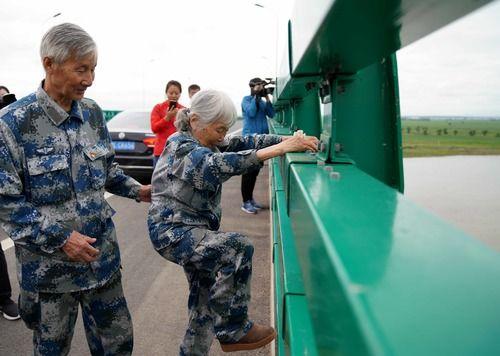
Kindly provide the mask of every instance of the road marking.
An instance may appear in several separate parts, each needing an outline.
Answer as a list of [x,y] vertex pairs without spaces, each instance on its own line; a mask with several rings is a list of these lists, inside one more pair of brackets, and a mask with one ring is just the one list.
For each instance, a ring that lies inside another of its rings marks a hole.
[[[14,243],[12,239],[8,238],[7,238],[1,241],[1,248],[4,250],[2,251],[6,251],[14,246]],[[115,195],[106,191],[104,194],[104,197],[106,200],[111,197]]]

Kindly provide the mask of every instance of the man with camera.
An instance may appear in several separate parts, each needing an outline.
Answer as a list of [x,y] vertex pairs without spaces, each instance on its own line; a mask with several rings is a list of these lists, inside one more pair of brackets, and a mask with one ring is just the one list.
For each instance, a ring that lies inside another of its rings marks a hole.
[[[266,88],[266,86],[273,83],[258,78],[254,78],[249,81],[250,91],[250,95],[244,97],[242,101],[243,125],[242,135],[261,134],[269,134],[267,117],[273,118],[275,113],[269,96],[272,92],[272,88]],[[256,170],[247,174],[242,174],[241,189],[243,203],[240,209],[249,214],[256,214],[258,210],[262,209],[262,206],[255,202],[253,198],[253,192],[258,174],[260,170]]]

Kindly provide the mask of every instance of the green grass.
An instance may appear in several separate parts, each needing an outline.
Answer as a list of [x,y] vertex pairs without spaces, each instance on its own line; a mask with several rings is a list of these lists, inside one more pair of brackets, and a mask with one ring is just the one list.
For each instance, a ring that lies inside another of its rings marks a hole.
[[437,120],[421,119],[416,120],[402,119],[402,128],[403,156],[408,157],[436,156],[453,155],[496,155],[500,154],[500,120],[447,120],[441,119]]

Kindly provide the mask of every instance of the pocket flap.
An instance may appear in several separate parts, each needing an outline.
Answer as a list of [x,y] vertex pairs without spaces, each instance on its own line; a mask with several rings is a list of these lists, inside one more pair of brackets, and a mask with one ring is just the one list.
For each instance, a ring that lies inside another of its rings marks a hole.
[[30,158],[27,161],[28,170],[30,175],[37,175],[53,171],[65,169],[69,167],[68,160],[65,155],[47,155],[43,156]]
[[109,153],[109,149],[103,145],[101,144],[95,144],[97,145],[85,147],[83,150],[84,154],[92,161],[107,155]]
[[109,204],[106,200],[104,200],[103,207],[101,214],[102,219],[105,220],[112,217],[116,212]]

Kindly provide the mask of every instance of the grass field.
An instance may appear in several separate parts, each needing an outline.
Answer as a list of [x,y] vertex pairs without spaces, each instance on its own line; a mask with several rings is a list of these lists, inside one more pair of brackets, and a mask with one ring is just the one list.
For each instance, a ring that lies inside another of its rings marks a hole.
[[500,155],[500,120],[487,120],[459,119],[447,120],[441,119],[437,120],[423,119],[402,119],[402,128],[403,156],[408,157],[436,156],[453,155]]

